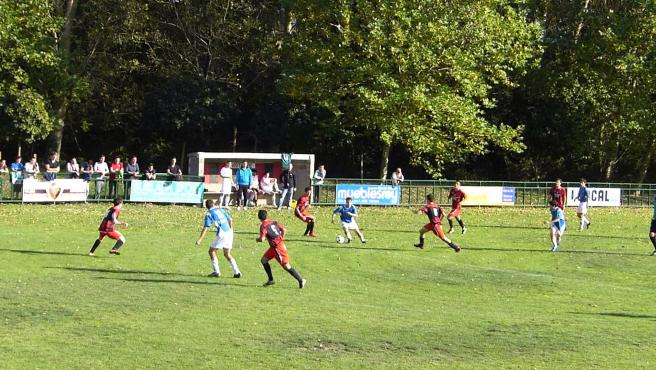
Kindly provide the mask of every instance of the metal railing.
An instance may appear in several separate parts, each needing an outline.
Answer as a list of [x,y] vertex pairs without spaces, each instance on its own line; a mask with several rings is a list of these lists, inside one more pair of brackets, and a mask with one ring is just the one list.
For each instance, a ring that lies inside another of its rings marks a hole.
[[[116,196],[120,196],[129,201],[131,179],[119,178],[111,181],[107,175],[103,180],[94,175],[89,181],[89,189],[87,201],[94,202],[105,202],[113,200]],[[18,180],[15,184],[12,184],[8,173],[2,173],[0,176],[0,202],[22,202],[22,180]],[[204,176],[182,175],[182,181],[204,182]],[[156,179],[162,181],[167,181],[171,180],[167,173],[156,173]],[[65,172],[59,172],[56,179],[71,179],[70,174]],[[43,181],[42,173],[36,176],[36,178]],[[134,180],[145,180],[141,175]]]
[[[489,181],[460,180],[463,186],[498,186],[515,188],[515,206],[534,207],[547,205],[548,191],[554,182]],[[432,194],[438,203],[447,204],[449,191],[453,186],[454,180],[407,180],[400,184],[400,206],[416,206],[424,203],[426,194]],[[587,187],[596,188],[621,188],[621,205],[629,207],[650,207],[656,193],[656,184],[614,183],[590,182]],[[108,201],[118,194],[129,200],[130,180],[124,179],[111,180],[105,178],[100,188],[98,178],[92,178],[89,182],[89,188],[88,201]],[[391,185],[391,180],[382,181],[378,179],[331,178],[325,180],[324,185],[314,185],[315,196],[314,203],[318,205],[335,205],[336,184],[366,184]],[[0,176],[0,202],[22,202],[22,195],[19,185],[11,184],[9,174],[3,172]],[[183,175],[183,181],[192,181],[203,182],[205,177]],[[563,186],[567,188],[580,186],[578,182],[563,182]],[[164,173],[157,173],[157,180],[168,180],[168,175]],[[57,178],[62,179],[71,177],[65,173],[59,173]]]

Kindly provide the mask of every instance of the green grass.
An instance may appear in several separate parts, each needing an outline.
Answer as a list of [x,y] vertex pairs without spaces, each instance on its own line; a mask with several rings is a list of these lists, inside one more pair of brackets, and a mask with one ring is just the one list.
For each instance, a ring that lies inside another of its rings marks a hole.
[[[299,290],[294,280],[275,263],[272,268],[278,284],[267,289],[259,286],[267,279],[258,261],[267,246],[254,242],[258,225],[254,210],[233,212],[237,231],[234,253],[245,277],[241,279],[204,277],[210,270],[207,248],[211,234],[201,248],[194,245],[205,210],[196,207],[126,205],[121,217],[131,224],[122,256],[109,256],[110,240],[103,242],[95,257],[86,256],[107,205],[0,205],[0,365],[9,369],[38,368],[331,368],[656,368],[655,257],[648,257],[651,247],[647,237],[650,209],[592,209],[593,225],[589,231],[577,232],[573,209],[567,212],[571,224],[557,255],[549,252],[546,209],[464,209],[470,233],[452,236],[464,249],[457,255],[431,235],[424,250],[415,250],[416,232],[426,219],[405,209],[361,209],[360,225],[369,240],[368,244],[336,245],[337,226],[329,224],[331,208],[317,209],[319,238],[310,240],[300,237],[304,226],[288,212],[271,211],[272,216],[289,227],[288,244],[292,263],[308,281],[307,289]],[[223,258],[220,262],[223,275],[232,275]]]

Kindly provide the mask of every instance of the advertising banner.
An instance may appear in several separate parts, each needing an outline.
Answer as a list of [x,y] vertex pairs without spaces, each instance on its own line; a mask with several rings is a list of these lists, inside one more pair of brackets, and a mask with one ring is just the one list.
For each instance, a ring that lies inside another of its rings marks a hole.
[[167,203],[180,203],[201,204],[203,200],[204,190],[204,184],[199,182],[170,181],[140,180],[131,180],[130,201],[138,202]]
[[[588,206],[605,207],[617,207],[621,206],[621,189],[617,188],[587,188],[588,192]],[[575,199],[578,195],[579,189],[578,187],[567,188],[567,206],[578,206],[579,201]]]
[[336,204],[344,204],[346,197],[351,197],[355,205],[398,205],[400,201],[400,188],[387,185],[348,184],[337,184],[336,189]]
[[23,179],[23,194],[22,198],[23,202],[82,202],[86,201],[88,193],[88,183],[80,179],[65,179],[50,181],[39,181],[33,178]]
[[475,186],[462,186],[461,189],[466,195],[466,199],[462,204],[466,206],[493,206],[514,205],[515,201],[515,187]]

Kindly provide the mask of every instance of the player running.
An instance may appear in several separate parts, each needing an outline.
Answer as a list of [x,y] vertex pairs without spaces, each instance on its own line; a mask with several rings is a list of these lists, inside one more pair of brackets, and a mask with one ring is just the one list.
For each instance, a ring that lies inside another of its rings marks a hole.
[[258,210],[258,218],[261,222],[260,231],[260,235],[255,241],[262,242],[266,239],[269,244],[269,248],[264,254],[261,260],[264,269],[268,277],[268,281],[263,286],[269,286],[275,284],[269,262],[271,259],[275,259],[280,265],[298,281],[299,288],[303,288],[306,284],[306,280],[302,278],[300,274],[290,265],[286,247],[284,241],[284,237],[286,230],[284,226],[275,221],[267,219],[267,210]]
[[436,235],[444,242],[456,252],[460,252],[461,248],[455,243],[445,236],[441,226],[442,219],[444,215],[443,210],[438,205],[434,203],[433,196],[430,194],[426,196],[427,203],[423,208],[419,210],[419,213],[423,213],[427,215],[429,219],[429,223],[425,225],[420,230],[419,243],[414,245],[416,247],[422,249],[424,248],[424,234],[432,231]]
[[316,237],[318,235],[314,233],[314,229],[316,217],[309,213],[310,203],[312,188],[310,187],[306,187],[304,192],[299,198],[295,210],[295,216],[307,224],[306,229],[303,235],[304,236]]
[[208,251],[211,260],[211,264],[213,272],[207,276],[212,277],[221,277],[216,250],[221,248],[225,257],[233,270],[233,278],[240,278],[241,274],[235,259],[231,256],[231,251],[233,244],[234,236],[232,219],[228,213],[224,210],[215,205],[213,200],[207,200],[205,204],[208,210],[204,220],[204,225],[199,238],[196,242],[196,245],[200,245],[208,230],[213,224],[217,229],[216,238],[211,244]]
[[454,232],[453,225],[453,219],[455,218],[459,224],[461,228],[461,233],[465,234],[467,230],[460,216],[462,209],[462,202],[466,199],[466,195],[461,189],[460,185],[461,185],[460,181],[456,181],[454,187],[449,191],[448,199],[452,199],[452,209],[447,217],[450,228],[448,232],[450,234]]
[[347,196],[345,205],[341,205],[334,210],[332,216],[331,222],[334,224],[335,220],[335,215],[340,213],[341,225],[347,238],[347,242],[350,243],[352,240],[352,236],[349,230],[354,230],[360,239],[362,243],[367,243],[357,224],[355,218],[358,216],[356,207],[352,203],[352,198]]
[[551,215],[551,221],[550,225],[552,245],[552,252],[557,252],[563,235],[566,229],[566,223],[564,213],[556,200],[552,200],[550,209]]
[[120,255],[119,248],[125,243],[126,239],[116,228],[117,225],[123,225],[126,229],[128,226],[128,222],[123,222],[118,219],[123,205],[123,200],[121,197],[117,197],[113,202],[113,206],[109,209],[107,214],[102,221],[99,228],[99,238],[94,243],[88,255],[93,257],[96,250],[106,236],[117,241],[114,246],[109,252],[111,254]]
[[587,216],[588,208],[588,200],[589,196],[588,191],[586,186],[588,182],[583,177],[580,181],[580,187],[576,198],[579,202],[577,209],[577,215],[580,220],[580,230],[587,229],[592,224]]
[[556,201],[559,208],[564,211],[564,207],[566,203],[566,189],[561,186],[561,179],[557,178],[554,185],[550,189],[548,193],[549,199],[549,205],[554,201]]
[[656,196],[655,194],[653,201],[653,205],[654,209],[651,223],[649,236],[652,243],[654,247],[654,250],[651,255],[656,257]]

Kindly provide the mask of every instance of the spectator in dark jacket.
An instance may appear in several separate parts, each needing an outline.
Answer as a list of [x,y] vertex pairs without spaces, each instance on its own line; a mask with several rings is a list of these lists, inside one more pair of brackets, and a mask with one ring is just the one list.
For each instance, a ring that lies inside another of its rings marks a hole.
[[289,194],[289,198],[287,200],[287,207],[289,208],[291,204],[291,200],[296,189],[296,175],[293,170],[293,166],[290,162],[288,169],[286,169],[281,173],[280,180],[280,186],[282,190],[282,194],[280,199],[280,203],[277,209],[281,209],[285,202],[287,194]]

